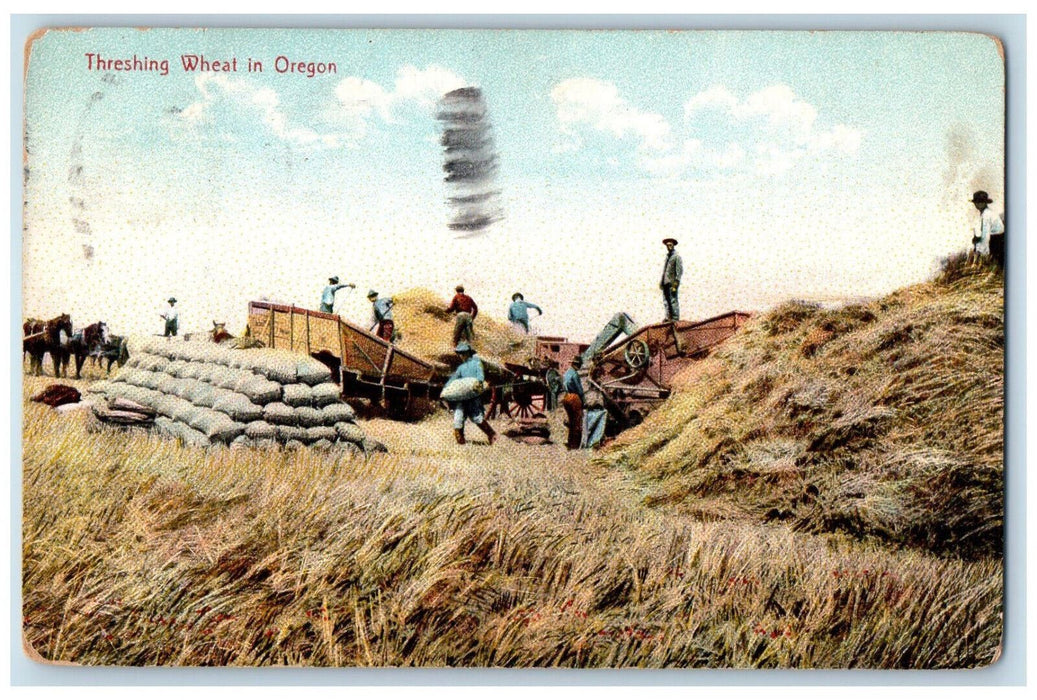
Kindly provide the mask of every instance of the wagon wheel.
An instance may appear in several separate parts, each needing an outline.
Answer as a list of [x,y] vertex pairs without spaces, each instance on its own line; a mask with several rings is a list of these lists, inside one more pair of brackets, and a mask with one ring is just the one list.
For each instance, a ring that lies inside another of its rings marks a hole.
[[[543,410],[543,395],[538,395],[527,388],[517,390],[513,389],[505,404],[507,414],[513,418],[531,418]],[[537,399],[540,398],[540,407],[537,406]]]
[[644,340],[638,339],[633,339],[624,350],[624,359],[630,368],[637,370],[641,369],[647,366],[650,359],[650,350],[648,345]]

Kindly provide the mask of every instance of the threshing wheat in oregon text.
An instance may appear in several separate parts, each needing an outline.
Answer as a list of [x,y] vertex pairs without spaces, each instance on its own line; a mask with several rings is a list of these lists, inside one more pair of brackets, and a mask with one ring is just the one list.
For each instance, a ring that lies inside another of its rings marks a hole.
[[[111,58],[98,53],[89,52],[85,54],[88,70],[134,72],[154,72],[166,77],[171,69],[169,59],[157,59],[146,56],[140,57],[135,54],[130,57]],[[182,54],[179,59],[184,72],[237,73],[240,65],[244,72],[255,73],[267,72],[264,62],[250,57],[240,64],[237,57],[215,59],[199,54]],[[338,67],[335,62],[296,60],[283,55],[277,55],[271,63],[274,72],[281,74],[295,74],[309,78],[325,75],[338,75]]]

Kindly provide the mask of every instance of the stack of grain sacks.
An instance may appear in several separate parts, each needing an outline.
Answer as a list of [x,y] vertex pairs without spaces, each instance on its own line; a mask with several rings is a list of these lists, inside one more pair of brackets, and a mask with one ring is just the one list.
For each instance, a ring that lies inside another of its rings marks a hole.
[[[130,360],[113,379],[95,383],[87,391],[110,402],[123,398],[155,411],[154,429],[189,445],[206,446],[216,444],[265,447],[281,445],[291,448],[309,445],[317,449],[338,446],[370,452],[385,450],[377,441],[369,440],[355,422],[355,411],[340,399],[339,386],[331,381],[331,370],[314,358],[282,350],[264,349],[234,350],[208,342],[184,342],[153,338],[131,339],[129,344]],[[103,421],[103,412],[95,412]]]

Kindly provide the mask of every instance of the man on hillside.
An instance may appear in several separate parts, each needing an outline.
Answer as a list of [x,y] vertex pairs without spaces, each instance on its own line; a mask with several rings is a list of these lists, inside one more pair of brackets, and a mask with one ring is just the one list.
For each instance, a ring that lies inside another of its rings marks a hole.
[[374,290],[369,290],[367,297],[372,303],[373,322],[369,329],[379,337],[391,343],[394,338],[394,324],[392,310],[394,303],[391,298],[378,298],[378,292]]
[[570,450],[581,448],[581,443],[583,424],[583,413],[584,391],[581,379],[579,375],[579,370],[582,366],[582,359],[578,354],[571,362],[571,367],[563,374],[562,385],[565,392],[561,402],[567,416],[568,432],[566,447]]
[[[993,202],[985,191],[976,191],[971,201],[980,213],[979,225],[974,229],[974,235],[972,240],[973,248],[970,252],[970,263],[978,263],[981,257],[992,256],[992,238],[1004,234],[1004,227],[1000,217],[993,213],[987,206]],[[1003,265],[1003,238],[997,238],[1000,256],[995,256]]]
[[664,264],[664,269],[660,283],[660,287],[663,293],[666,316],[665,321],[674,321],[679,320],[679,303],[678,292],[683,270],[681,256],[674,251],[678,241],[672,238],[667,238],[662,241],[667,249],[667,255]]
[[178,333],[178,310],[174,307],[178,300],[172,296],[168,300],[169,308],[159,315],[165,322],[164,337],[176,337]]
[[543,315],[542,310],[536,305],[530,302],[525,302],[523,294],[516,292],[512,297],[512,303],[509,308],[508,317],[514,328],[526,334],[530,332],[529,323],[528,309],[535,309],[539,315]]
[[343,284],[339,284],[339,279],[336,275],[329,278],[329,284],[323,289],[320,306],[320,311],[326,313],[333,313],[335,295],[338,290],[345,288],[350,288],[355,289],[355,284],[349,283]]
[[[464,427],[466,420],[470,420],[486,434],[489,444],[493,444],[497,435],[484,416],[484,410],[481,397],[477,396],[471,399],[454,403],[452,407],[454,412],[453,426],[455,439],[458,444],[465,444]],[[455,352],[460,355],[463,361],[449,378],[447,384],[456,379],[473,378],[477,379],[481,382],[485,382],[484,371],[482,361],[467,342],[461,341],[455,348]]]
[[471,342],[474,337],[473,323],[478,313],[478,308],[473,298],[465,293],[464,285],[457,285],[455,289],[456,293],[447,309],[447,313],[456,313],[452,339],[455,345],[464,340]]

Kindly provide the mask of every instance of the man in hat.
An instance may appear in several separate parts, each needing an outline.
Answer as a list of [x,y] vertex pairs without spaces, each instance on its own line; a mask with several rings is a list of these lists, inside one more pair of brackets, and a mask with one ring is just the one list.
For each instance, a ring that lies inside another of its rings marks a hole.
[[667,249],[667,255],[664,264],[664,269],[660,283],[660,287],[663,293],[666,316],[665,321],[674,321],[679,320],[679,303],[678,292],[683,270],[682,261],[680,255],[676,253],[675,248],[678,242],[672,238],[667,238],[662,241]]
[[512,297],[512,302],[509,308],[508,315],[508,319],[516,330],[521,330],[524,334],[529,334],[529,324],[528,309],[535,309],[539,315],[543,315],[542,310],[536,305],[530,302],[525,302],[522,294],[517,292]]
[[570,368],[563,374],[562,385],[565,392],[561,402],[566,414],[568,426],[567,449],[580,449],[582,440],[584,391],[579,371],[582,366],[582,358],[578,355],[572,359]]
[[447,313],[456,313],[452,340],[455,345],[462,340],[472,341],[474,336],[473,323],[478,313],[478,308],[473,298],[465,293],[464,286],[459,284],[455,288],[456,293],[447,309]]
[[[985,191],[975,191],[971,201],[980,213],[980,220],[979,225],[974,231],[974,235],[972,240],[973,248],[970,252],[970,264],[979,261],[980,257],[991,256],[991,242],[992,236],[997,236],[1004,233],[1004,227],[1000,218],[990,210],[988,205],[993,202]],[[1000,252],[1003,263],[1003,242]],[[1004,240],[999,238],[999,242]]]
[[165,324],[164,337],[173,337],[177,336],[178,330],[178,310],[174,307],[178,300],[173,297],[169,297],[168,302],[170,308],[159,315],[165,320]]
[[366,296],[372,304],[373,320],[370,330],[375,332],[378,337],[390,342],[394,340],[394,324],[392,310],[394,303],[391,298],[378,298],[378,292],[374,290],[370,290]]
[[[453,426],[455,439],[458,444],[465,444],[464,427],[466,420],[470,420],[484,432],[488,439],[488,443],[492,445],[496,437],[496,433],[485,418],[481,397],[477,397],[454,403],[452,407],[454,412]],[[484,371],[482,362],[468,342],[462,341],[455,346],[455,352],[462,358],[462,362],[450,377],[447,383],[455,379],[474,378],[485,383]]]
[[337,291],[344,288],[350,288],[355,289],[355,284],[349,283],[343,284],[339,284],[339,280],[338,276],[333,276],[329,278],[329,284],[323,289],[320,306],[320,311],[326,313],[333,313],[334,299]]

